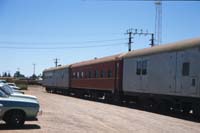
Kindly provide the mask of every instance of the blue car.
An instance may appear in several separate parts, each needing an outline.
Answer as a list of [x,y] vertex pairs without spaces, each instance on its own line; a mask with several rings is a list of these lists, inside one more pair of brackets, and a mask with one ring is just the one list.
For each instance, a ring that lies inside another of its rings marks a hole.
[[39,112],[40,107],[39,103],[37,99],[26,98],[20,97],[13,97],[6,94],[1,90],[0,91],[0,120],[1,120],[5,121],[8,126],[11,127],[18,128],[24,125],[24,122],[27,120],[37,120],[37,116]]

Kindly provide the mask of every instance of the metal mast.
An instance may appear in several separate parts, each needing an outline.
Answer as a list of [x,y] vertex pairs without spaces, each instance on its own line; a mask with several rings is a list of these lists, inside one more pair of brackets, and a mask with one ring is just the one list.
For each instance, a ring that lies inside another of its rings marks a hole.
[[37,64],[33,63],[33,75],[35,75],[35,65]]
[[156,10],[155,23],[155,32],[156,44],[159,45],[162,43],[162,4],[161,0],[156,0],[155,3]]

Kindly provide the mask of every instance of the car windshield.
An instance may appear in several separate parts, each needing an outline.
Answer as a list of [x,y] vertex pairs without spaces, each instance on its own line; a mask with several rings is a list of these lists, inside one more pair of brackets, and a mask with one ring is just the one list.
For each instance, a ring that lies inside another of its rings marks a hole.
[[6,83],[6,81],[2,80],[0,80],[0,83]]
[[0,92],[0,97],[7,97],[7,96],[1,89]]
[[14,94],[13,93],[13,92],[12,88],[7,85],[5,85],[1,87],[2,91],[8,95]]
[[7,84],[10,86],[16,86],[14,84],[10,83]]

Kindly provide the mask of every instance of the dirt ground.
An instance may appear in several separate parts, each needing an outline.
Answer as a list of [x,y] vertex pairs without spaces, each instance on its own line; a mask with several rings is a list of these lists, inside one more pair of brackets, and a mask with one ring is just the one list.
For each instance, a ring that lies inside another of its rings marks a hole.
[[57,133],[75,133],[82,133],[87,132],[91,133],[100,132],[113,133],[111,132],[129,133],[127,132],[134,133],[170,133],[174,132],[179,133],[200,133],[200,123],[171,117],[134,109],[101,103],[79,99],[71,97],[53,94],[46,93],[43,87],[37,86],[29,86],[28,91],[25,91],[25,93],[37,96],[39,100],[43,114],[38,117],[39,121],[26,122],[23,129],[7,129],[4,123],[0,121],[0,132],[3,133]]

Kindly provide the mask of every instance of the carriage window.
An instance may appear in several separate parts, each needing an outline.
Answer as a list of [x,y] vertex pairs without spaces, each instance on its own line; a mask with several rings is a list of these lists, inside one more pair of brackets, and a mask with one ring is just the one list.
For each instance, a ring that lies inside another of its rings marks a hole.
[[80,78],[84,78],[84,72],[80,72]]
[[91,72],[89,70],[88,74],[88,78],[91,78]]
[[108,78],[112,77],[112,71],[110,70],[108,70]]
[[104,70],[101,70],[100,78],[101,76],[101,78],[105,77],[105,73]]
[[75,80],[76,76],[76,73],[74,71],[73,73],[73,77]]
[[96,74],[97,79],[99,76],[99,71],[97,69]]
[[196,85],[196,81],[193,77],[192,82],[192,86],[195,87]]
[[80,74],[79,76],[79,72],[77,72],[77,78],[79,78]]
[[64,76],[64,72],[62,72],[62,75],[61,77],[63,80]]
[[95,74],[94,76],[94,71],[91,71],[91,78],[94,78]]
[[147,75],[147,60],[143,60],[145,61],[142,61],[142,75]]
[[189,76],[190,64],[189,62],[185,62],[184,64],[183,62],[182,69],[182,75],[185,76]]
[[97,78],[99,77],[99,74],[97,69],[94,73],[94,77]]
[[88,72],[85,72],[84,75],[85,78],[88,78]]
[[139,61],[135,62],[137,63],[136,72],[137,75],[147,75],[147,60],[143,60],[145,61]]
[[137,63],[136,72],[137,75],[140,75],[141,73],[142,66],[142,62],[140,61],[135,62]]

